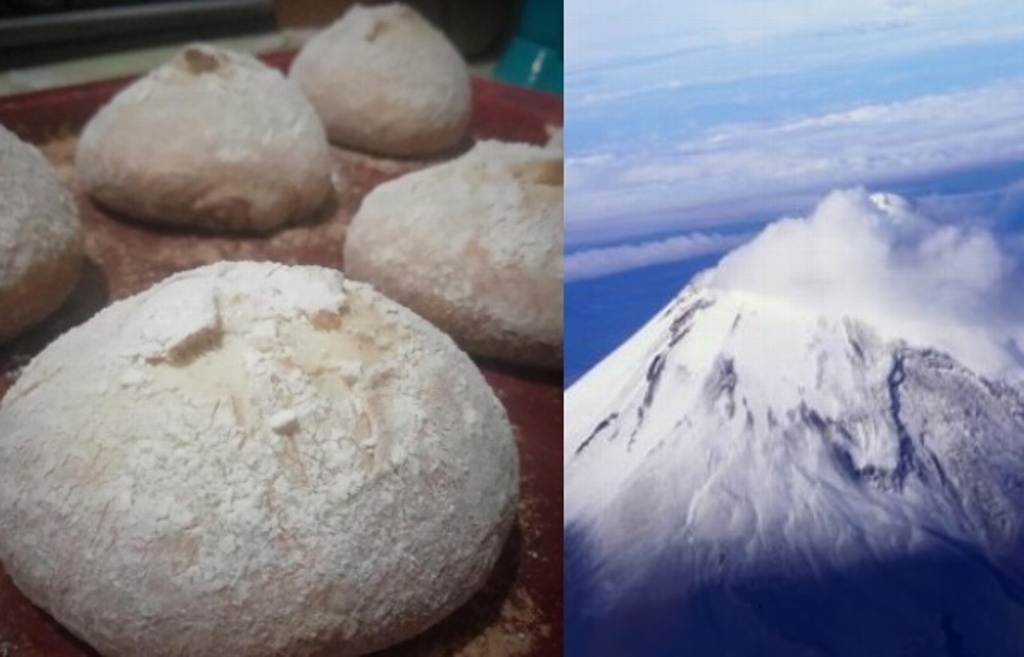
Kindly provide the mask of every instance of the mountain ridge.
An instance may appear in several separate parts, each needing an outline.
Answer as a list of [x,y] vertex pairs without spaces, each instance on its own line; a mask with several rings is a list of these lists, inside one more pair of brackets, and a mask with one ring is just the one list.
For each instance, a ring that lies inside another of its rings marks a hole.
[[[657,616],[672,608],[672,621],[692,629],[682,640],[704,646],[691,654],[733,654],[717,650],[726,644],[745,654],[875,654],[1024,655],[1024,385],[970,367],[948,350],[899,337],[867,321],[758,291],[716,286],[716,271],[698,277],[637,333],[567,391],[565,417],[565,524],[572,555],[567,572],[585,580],[587,614],[612,627],[639,606]],[[983,353],[999,342],[953,325],[944,335],[967,336],[983,347],[965,354]],[[736,643],[736,631],[761,637],[776,652],[759,652],[757,641]],[[880,214],[906,211],[904,204],[871,200]],[[864,653],[848,638],[854,627],[874,652]],[[893,618],[914,629],[918,636],[903,636]],[[822,624],[836,627],[831,638],[819,632]],[[941,564],[944,572],[934,573],[928,564]]]

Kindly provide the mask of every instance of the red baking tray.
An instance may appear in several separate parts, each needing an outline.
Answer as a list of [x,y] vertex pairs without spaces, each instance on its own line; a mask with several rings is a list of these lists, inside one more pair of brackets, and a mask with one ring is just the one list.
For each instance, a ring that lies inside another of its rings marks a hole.
[[[138,292],[175,272],[219,260],[257,259],[341,267],[345,230],[362,197],[377,184],[423,166],[424,162],[388,160],[333,148],[334,165],[349,181],[337,186],[334,202],[314,220],[264,236],[197,235],[182,231],[148,227],[105,214],[76,189],[72,161],[78,134],[91,115],[130,80],[125,78],[0,98],[0,123],[39,146],[75,193],[86,235],[87,258],[81,282],[67,303],[50,319],[15,342],[0,347],[0,399],[9,389],[21,368],[52,339],[113,301]],[[495,571],[484,589],[451,617],[419,637],[380,653],[380,657],[552,657],[562,654],[562,376],[479,362],[486,378],[505,405],[515,429],[521,457],[521,499],[517,524]],[[472,81],[474,105],[473,137],[544,143],[551,128],[562,124],[562,98],[477,77]],[[0,657],[93,657],[97,654],[20,595],[0,566]],[[263,57],[269,63],[285,70],[295,53],[277,53]]]

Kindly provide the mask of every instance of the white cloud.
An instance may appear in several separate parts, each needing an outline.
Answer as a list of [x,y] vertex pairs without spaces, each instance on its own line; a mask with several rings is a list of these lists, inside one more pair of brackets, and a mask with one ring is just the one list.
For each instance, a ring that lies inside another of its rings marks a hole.
[[727,255],[716,269],[703,275],[703,281],[715,288],[746,292],[836,316],[848,316],[865,320],[890,337],[903,338],[918,345],[943,349],[977,370],[1000,377],[1024,371],[1024,366],[1006,346],[1024,330],[1021,319],[1024,308],[1024,271],[1018,255],[1003,248],[989,231],[936,223],[918,213],[901,198],[890,195],[869,196],[863,189],[832,192],[808,218],[784,219],[769,225],[758,237]]
[[586,167],[603,164],[615,160],[612,154],[604,152],[597,153],[591,153],[565,158],[565,165],[570,168]]
[[[570,245],[596,239],[620,239],[646,231],[694,229],[722,220],[739,219],[754,206],[769,214],[793,210],[785,205],[797,198],[808,204],[825,190],[848,185],[888,185],[896,181],[989,164],[1017,161],[1024,157],[1024,127],[1019,108],[1024,106],[1024,79],[1018,78],[975,90],[921,97],[899,103],[868,105],[842,112],[775,122],[728,126],[696,139],[655,151],[637,152],[607,160],[566,160],[567,176],[575,182],[566,210],[566,237]],[[660,214],[663,219],[642,225],[621,223],[620,216],[644,216]]]
[[[861,37],[875,33],[887,34],[885,40],[862,40],[872,47],[853,51],[849,48],[802,48],[801,66],[824,60],[834,60],[840,50],[844,59],[881,56],[965,43],[1003,39],[1021,35],[1019,0],[917,0],[899,3],[888,0],[820,0],[814,3],[803,0],[737,0],[715,3],[690,1],[648,0],[642,7],[599,0],[570,0],[565,5],[566,24],[565,51],[567,86],[572,88],[574,75],[658,58],[682,51],[713,50],[739,46],[772,47],[826,34],[834,38],[846,36]],[[684,60],[675,67],[687,80],[701,68],[689,69]],[[763,65],[764,61],[748,60],[746,69]]]
[[[677,599],[683,589],[699,590],[710,581],[742,582],[772,572],[792,554],[799,562],[843,569],[865,554],[883,563],[899,550],[924,550],[919,529],[1001,551],[974,516],[949,515],[948,490],[922,477],[888,497],[826,467],[832,458],[789,428],[772,435],[762,416],[786,417],[787,409],[815,409],[853,427],[857,464],[903,462],[902,445],[876,408],[885,396],[850,404],[851,394],[866,393],[883,380],[892,363],[878,357],[873,372],[824,365],[846,347],[846,336],[829,334],[838,323],[817,324],[820,317],[861,319],[887,339],[902,339],[917,347],[942,349],[981,374],[1024,381],[1024,259],[1004,249],[990,231],[939,223],[899,197],[854,189],[830,193],[808,217],[780,219],[697,279],[696,285],[712,287],[712,305],[684,328],[685,338],[678,346],[674,339],[684,297],[678,297],[592,371],[566,391],[565,423],[565,523],[581,533],[595,604],[603,610],[640,592],[648,599]],[[708,373],[724,361],[732,363],[729,387],[752,424],[708,402]],[[664,590],[649,575],[663,573],[668,562],[680,566]],[[936,450],[938,468],[956,462],[963,452]],[[851,536],[835,540],[851,522],[860,523]],[[661,382],[655,394],[650,382],[657,366]],[[969,439],[954,430],[938,436]],[[923,441],[931,441],[926,421]]]
[[1024,178],[1007,187],[994,213],[997,222],[1008,227],[1014,226],[1024,229]]
[[564,274],[566,282],[601,277],[616,273],[659,264],[682,261],[697,257],[726,251],[749,239],[749,235],[725,235],[696,233],[632,245],[623,245],[591,249],[567,255],[564,262]]

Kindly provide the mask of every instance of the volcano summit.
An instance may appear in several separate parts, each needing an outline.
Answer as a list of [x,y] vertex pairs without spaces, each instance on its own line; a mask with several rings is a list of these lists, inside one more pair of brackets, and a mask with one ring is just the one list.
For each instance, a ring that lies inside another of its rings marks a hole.
[[639,331],[565,393],[565,510],[568,624],[566,654],[903,656],[1024,655],[1024,260],[985,230],[937,225],[898,196],[851,190],[831,193],[808,218],[780,220],[697,278]]

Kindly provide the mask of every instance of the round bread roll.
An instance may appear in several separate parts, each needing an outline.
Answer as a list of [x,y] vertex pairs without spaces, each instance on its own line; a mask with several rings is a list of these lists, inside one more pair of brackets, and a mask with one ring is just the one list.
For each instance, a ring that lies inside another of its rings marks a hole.
[[279,73],[247,55],[204,45],[189,45],[172,60],[121,91],[93,117],[81,135],[76,156],[76,174],[81,188],[106,207],[140,221],[217,230],[265,231],[309,216],[324,203],[332,187],[329,147],[322,124],[299,89]]
[[0,405],[0,555],[13,580],[26,596],[107,657],[358,656],[405,639],[445,617],[481,587],[500,553],[514,518],[518,488],[518,457],[507,415],[471,361],[446,337],[415,314],[331,269],[252,263],[218,263],[171,277],[144,293],[116,303],[51,344],[30,365]]
[[561,152],[564,152],[564,131],[562,127],[553,128],[549,133],[549,139],[546,145],[547,148]]
[[320,116],[332,141],[340,145],[384,155],[403,157],[422,157],[453,149],[467,137],[471,114],[471,94],[467,65],[452,44],[412,8],[400,3],[370,7],[354,5],[335,23],[309,41],[294,60],[290,74],[306,94]]
[[73,197],[38,150],[0,126],[0,343],[7,341],[48,316],[62,304],[73,290],[79,278],[84,252],[83,236]]
[[563,217],[562,161],[557,152],[530,145],[483,141],[461,158],[416,172],[378,186],[364,200],[348,229],[344,251],[345,273],[368,282],[449,333],[464,349],[479,355],[544,369],[558,369],[562,367],[563,291],[562,283]]

